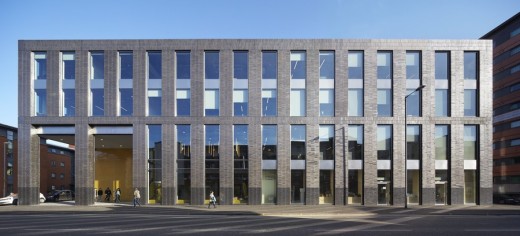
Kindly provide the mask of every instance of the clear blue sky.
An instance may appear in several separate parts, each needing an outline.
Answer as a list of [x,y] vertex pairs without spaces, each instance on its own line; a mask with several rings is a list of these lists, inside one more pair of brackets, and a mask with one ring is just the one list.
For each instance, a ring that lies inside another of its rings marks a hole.
[[518,12],[520,8],[520,0],[311,0],[185,0],[181,1],[167,0],[86,0],[82,1],[60,0],[0,0],[0,123],[17,127],[17,41],[21,39],[153,39],[218,38],[380,38],[399,39],[403,38],[416,39],[477,39]]

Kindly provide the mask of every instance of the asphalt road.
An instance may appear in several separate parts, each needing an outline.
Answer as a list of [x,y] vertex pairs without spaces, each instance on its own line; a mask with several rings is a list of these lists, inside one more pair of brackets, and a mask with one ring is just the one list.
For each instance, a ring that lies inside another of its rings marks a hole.
[[161,208],[148,207],[136,208],[124,206],[105,208],[93,207],[87,210],[55,209],[48,211],[41,210],[35,211],[4,208],[0,211],[0,235],[400,235],[484,235],[488,236],[513,235],[520,235],[520,212],[512,212],[505,214],[444,214],[440,212],[433,214],[422,209],[403,210],[394,208],[389,209],[376,210],[369,214],[287,214],[279,216],[269,215],[262,215],[249,212],[231,211],[209,211],[205,209]]

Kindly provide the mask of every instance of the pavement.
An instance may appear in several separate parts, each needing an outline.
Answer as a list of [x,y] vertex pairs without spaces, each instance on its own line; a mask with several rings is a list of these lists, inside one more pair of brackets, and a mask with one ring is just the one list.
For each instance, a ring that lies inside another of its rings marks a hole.
[[410,206],[407,208],[400,206],[360,206],[312,205],[217,205],[217,208],[208,209],[206,205],[177,205],[173,206],[153,205],[144,205],[135,209],[131,203],[117,203],[97,202],[91,206],[76,206],[73,201],[55,203],[43,203],[39,205],[25,206],[0,206],[0,214],[52,213],[72,213],[76,214],[87,213],[101,213],[120,214],[131,213],[137,211],[141,214],[189,215],[250,215],[265,216],[300,217],[328,217],[332,216],[345,217],[367,217],[381,215],[490,215],[520,215],[520,206],[514,205],[488,205],[482,206],[478,205],[448,206]]

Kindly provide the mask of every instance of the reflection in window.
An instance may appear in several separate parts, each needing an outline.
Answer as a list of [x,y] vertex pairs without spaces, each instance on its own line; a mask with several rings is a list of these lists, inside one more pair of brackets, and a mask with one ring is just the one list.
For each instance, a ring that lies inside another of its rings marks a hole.
[[92,116],[103,116],[104,114],[104,89],[91,89],[92,105]]
[[320,61],[319,67],[320,71],[320,79],[334,79],[335,71],[335,56],[333,51],[322,51],[319,53]]
[[177,152],[177,183],[178,187],[177,190],[178,200],[177,204],[186,203],[190,203],[191,187],[190,169],[191,167],[190,161],[191,153],[191,136],[190,125],[177,125],[176,128]]
[[62,54],[62,61],[63,79],[68,80],[74,80],[75,78],[75,53],[73,52],[65,52],[63,53]]
[[291,125],[291,160],[305,160],[306,156],[306,143],[305,139],[306,135],[306,129],[305,125]]
[[162,93],[161,89],[149,89],[148,92],[148,115],[151,116],[160,116],[161,114],[161,107]]
[[177,109],[176,114],[178,116],[190,116],[190,90],[177,90],[176,95],[176,101],[177,99],[176,108]]
[[464,52],[464,79],[467,80],[476,80],[477,78],[478,60],[478,56],[477,52]]
[[477,90],[473,89],[465,89],[464,92],[464,116],[477,116]]
[[448,80],[449,78],[449,52],[435,52],[435,79],[438,80]]
[[377,78],[380,79],[392,79],[392,52],[378,52],[377,55]]
[[440,117],[447,117],[448,115],[448,103],[449,105],[448,98],[448,90],[446,89],[436,89],[435,92],[435,116]]
[[291,79],[306,79],[306,53],[304,52],[291,52],[290,58],[291,64]]
[[406,55],[406,73],[407,79],[421,79],[421,67],[420,52],[407,52]]
[[392,116],[392,90],[390,89],[378,89],[377,94],[377,108],[378,116],[381,117],[388,117]]
[[[234,132],[233,136],[234,154],[234,159],[248,159],[248,125],[234,125],[233,128],[233,132]],[[236,169],[236,164],[235,167]]]
[[234,90],[233,93],[233,106],[234,116],[247,116],[248,114],[248,90]]
[[321,89],[319,92],[320,115],[321,116],[334,116],[334,90],[332,89]]
[[[208,159],[217,159],[219,158],[219,154],[220,136],[219,125],[205,125],[205,158]],[[218,166],[217,166],[213,168],[218,168]]]
[[348,116],[363,116],[363,89],[349,89],[348,92]]
[[104,53],[102,52],[91,52],[91,69],[90,73],[91,79],[104,79]]
[[290,93],[290,116],[305,116],[306,114],[306,97],[305,90],[296,89],[292,89]]
[[132,52],[119,52],[120,74],[120,79],[132,79],[133,77],[133,56]]
[[476,170],[464,170],[464,203],[467,204],[474,204],[476,203],[477,195],[477,175]]
[[262,79],[276,79],[277,77],[277,52],[275,51],[263,51],[262,54]]
[[47,77],[46,54],[45,52],[35,52],[34,55],[34,78],[37,80],[46,80]]
[[320,199],[324,199],[319,203],[330,204],[334,203],[334,170],[320,170],[320,177],[319,181],[320,189],[319,187],[320,196],[319,194]]
[[75,116],[75,89],[63,89],[63,116]]
[[46,116],[46,98],[47,92],[46,94],[46,89],[35,89],[35,112],[36,116]]
[[[191,155],[191,134],[190,125],[177,125],[177,135],[176,133],[177,141],[177,150],[178,154],[177,158],[180,159],[190,159]],[[188,168],[186,167],[179,167],[182,168]]]
[[319,128],[319,136],[320,160],[334,160],[334,125],[320,125]]
[[265,160],[276,160],[277,158],[277,126],[275,125],[262,125],[262,159]]
[[219,90],[205,90],[204,97],[204,102],[205,116],[219,116]]
[[464,160],[477,160],[477,153],[478,145],[477,147],[478,137],[478,133],[477,126],[475,125],[465,125],[464,128]]
[[205,79],[219,79],[219,52],[217,51],[206,51],[205,54]]
[[390,125],[378,125],[377,128],[377,159],[380,160],[391,160],[392,158],[392,126]]
[[262,90],[262,116],[276,116],[277,114],[277,97],[276,90],[274,89],[266,89]]
[[148,52],[148,79],[161,79],[162,77],[162,69],[161,52]]
[[123,116],[131,116],[133,113],[133,93],[132,89],[121,89],[119,90],[120,94],[120,115]]
[[420,126],[418,125],[407,125],[407,130],[406,128],[407,136],[407,141],[406,139],[407,147],[406,145],[407,151],[407,159],[410,160],[420,160],[421,158],[421,139]]
[[363,79],[363,75],[364,71],[363,67],[364,61],[363,55],[363,51],[349,51],[348,54],[348,79]]
[[149,200],[155,203],[160,203],[162,198],[161,196],[162,168],[162,130],[161,125],[148,125],[148,158],[147,163],[148,163],[149,195]]
[[435,125],[435,160],[448,160],[449,134],[449,130],[448,125]]
[[233,73],[233,78],[236,79],[248,79],[248,52],[246,51],[235,51],[234,54],[233,58],[234,62]]
[[413,92],[413,94],[409,95],[406,99],[406,115],[408,116],[412,116],[417,117],[421,116],[420,101],[421,90],[417,91],[416,91],[413,89],[409,90],[407,90],[407,94],[409,94]]
[[176,54],[176,78],[179,79],[190,79],[190,52],[188,51],[177,51]]
[[348,159],[351,160],[362,160],[363,158],[363,125],[349,125],[348,128]]

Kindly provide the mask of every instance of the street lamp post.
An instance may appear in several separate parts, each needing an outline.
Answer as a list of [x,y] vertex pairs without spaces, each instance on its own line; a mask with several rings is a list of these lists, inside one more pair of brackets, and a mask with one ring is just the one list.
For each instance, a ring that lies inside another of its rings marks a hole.
[[405,111],[405,120],[404,124],[405,128],[405,144],[404,163],[404,170],[405,168],[404,174],[405,172],[404,181],[405,186],[404,197],[404,208],[408,208],[408,202],[407,195],[408,197],[407,190],[407,164],[407,115],[407,98],[412,95],[416,92],[422,90],[425,86],[426,85],[421,85],[413,91],[407,95],[406,95],[404,99]]

